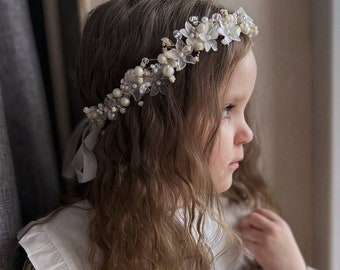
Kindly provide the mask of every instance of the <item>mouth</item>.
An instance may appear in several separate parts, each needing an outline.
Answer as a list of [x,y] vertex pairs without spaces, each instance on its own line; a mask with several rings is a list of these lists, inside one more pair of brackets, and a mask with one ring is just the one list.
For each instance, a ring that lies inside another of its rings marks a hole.
[[235,169],[239,168],[239,162],[233,162],[229,164],[230,167]]
[[240,159],[238,159],[230,163],[229,166],[235,169],[239,168],[240,162],[244,159],[242,158]]

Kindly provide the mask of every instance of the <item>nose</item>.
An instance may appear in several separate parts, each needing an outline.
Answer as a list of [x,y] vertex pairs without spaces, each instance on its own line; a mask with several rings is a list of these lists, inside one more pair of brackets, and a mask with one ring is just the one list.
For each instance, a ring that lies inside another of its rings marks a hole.
[[252,129],[249,126],[245,120],[243,120],[243,121],[238,128],[235,135],[234,142],[237,145],[241,145],[246,144],[252,141],[254,136]]

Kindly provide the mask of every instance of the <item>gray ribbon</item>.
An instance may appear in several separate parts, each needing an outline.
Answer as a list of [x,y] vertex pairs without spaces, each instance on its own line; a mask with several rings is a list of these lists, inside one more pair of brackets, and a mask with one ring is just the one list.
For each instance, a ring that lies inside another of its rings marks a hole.
[[[88,182],[92,180],[96,177],[97,169],[97,162],[95,154],[92,151],[94,147],[97,140],[98,135],[101,129],[99,128],[90,131],[90,126],[86,118],[78,124],[71,137],[66,150],[63,163],[63,169],[62,176],[68,179],[72,179],[76,176],[79,183],[84,183]],[[80,140],[81,137],[81,143],[79,147],[78,147]]]

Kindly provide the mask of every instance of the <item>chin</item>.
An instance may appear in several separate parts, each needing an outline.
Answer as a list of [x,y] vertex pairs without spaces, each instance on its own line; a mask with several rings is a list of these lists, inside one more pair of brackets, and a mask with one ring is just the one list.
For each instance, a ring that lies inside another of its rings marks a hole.
[[226,191],[231,187],[233,179],[232,178],[231,176],[230,178],[227,178],[229,179],[223,181],[223,184],[222,182],[220,183],[219,184],[216,188],[217,195],[218,194],[220,194]]

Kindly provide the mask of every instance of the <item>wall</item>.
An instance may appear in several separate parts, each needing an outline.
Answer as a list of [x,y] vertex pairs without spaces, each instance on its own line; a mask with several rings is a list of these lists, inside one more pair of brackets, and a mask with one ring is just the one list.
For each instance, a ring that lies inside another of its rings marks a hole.
[[314,256],[317,262],[316,266],[322,269],[339,269],[340,261],[340,171],[339,165],[340,161],[340,80],[339,76],[340,72],[340,20],[338,15],[340,11],[340,4],[338,0],[331,0],[321,1],[313,0],[313,42],[314,48],[313,53],[314,65],[313,80],[314,84],[313,99],[313,107],[319,109],[313,111],[313,117],[314,121],[313,130],[314,153],[313,158],[313,167],[315,194],[314,199],[314,206],[315,212],[314,217],[316,244],[314,250]]

